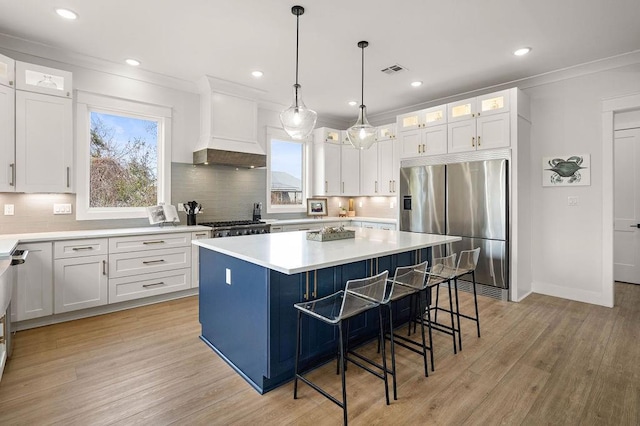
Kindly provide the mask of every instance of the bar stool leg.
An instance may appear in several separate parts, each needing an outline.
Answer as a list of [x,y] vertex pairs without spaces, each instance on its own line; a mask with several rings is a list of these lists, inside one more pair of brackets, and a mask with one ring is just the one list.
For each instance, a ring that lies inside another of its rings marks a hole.
[[458,332],[458,337],[459,349],[462,350],[461,329],[460,320],[459,299],[459,298],[457,278],[458,277],[454,278],[455,299],[456,309],[457,324]]
[[298,310],[297,315],[297,325],[296,342],[295,363],[294,372],[295,370],[294,381],[294,399],[297,399],[298,379],[298,372],[299,356],[300,350],[301,328],[301,318],[302,312]]
[[[451,288],[451,284],[450,279],[447,283],[448,292],[449,296],[449,308],[451,323],[452,336],[453,340],[454,354],[457,354],[457,348],[455,330],[454,314],[453,307],[452,293]],[[436,308],[436,317],[437,315],[437,306]]]
[[340,370],[341,370],[342,395],[343,415],[344,425],[347,425],[348,421],[347,410],[347,402],[346,385],[345,366],[346,362],[345,357],[345,353],[343,341],[343,336],[342,321],[338,322],[339,336],[339,350],[340,354],[339,358],[341,366]]
[[424,326],[424,310],[422,306],[422,292],[416,293],[418,301],[418,309],[420,313],[421,334],[422,340],[422,347],[424,367],[425,373],[425,377],[429,376],[428,372],[427,355]]
[[381,304],[379,307],[378,305],[379,320],[380,332],[380,336],[382,343],[382,349],[381,353],[382,357],[382,362],[383,378],[385,386],[385,392],[386,404],[390,405],[388,385],[388,378],[386,360],[386,353],[385,346],[386,348],[386,343],[384,339],[384,328],[383,324],[382,311],[383,308]]
[[392,306],[390,302],[388,305],[389,313],[390,335],[391,358],[392,362],[392,370],[393,374],[392,376],[393,384],[392,382],[393,388],[394,400],[397,400],[397,391],[396,370],[395,355],[394,332],[393,323]]
[[429,339],[429,347],[431,359],[431,367],[432,373],[434,370],[434,361],[433,348],[432,329],[430,317],[430,309],[428,301],[427,300],[426,307],[426,312],[428,329]]
[[475,271],[476,270],[472,271],[473,287],[474,300],[475,310],[475,314],[477,326],[477,334],[478,338],[481,337],[480,326],[479,314],[478,307],[477,299],[476,282],[475,275]]
[[438,322],[437,318],[438,314],[439,299],[439,295],[440,291],[439,292],[440,287],[440,283],[438,283],[435,288],[436,290],[436,301],[435,305],[434,322]]

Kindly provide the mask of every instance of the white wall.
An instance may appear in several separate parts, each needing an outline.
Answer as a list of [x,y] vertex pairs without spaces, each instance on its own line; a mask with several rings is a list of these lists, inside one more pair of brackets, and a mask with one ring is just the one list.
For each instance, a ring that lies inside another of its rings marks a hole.
[[[640,93],[640,63],[526,88],[531,101],[531,184],[532,226],[531,259],[534,292],[593,303],[607,305],[606,293],[611,287],[611,283],[602,282],[603,265],[603,183],[602,116],[602,99]],[[591,185],[571,187],[542,187],[542,157],[569,154],[591,154]],[[579,200],[578,206],[568,207],[567,196],[577,196]]]

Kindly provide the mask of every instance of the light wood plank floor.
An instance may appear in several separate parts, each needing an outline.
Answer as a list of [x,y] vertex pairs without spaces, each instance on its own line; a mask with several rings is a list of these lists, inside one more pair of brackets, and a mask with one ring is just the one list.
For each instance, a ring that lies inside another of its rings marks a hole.
[[[463,351],[453,356],[449,336],[435,333],[436,371],[425,379],[420,357],[399,347],[397,351],[399,399],[385,406],[382,381],[354,366],[347,373],[350,424],[357,425],[386,424],[413,424],[640,425],[640,286],[616,283],[616,307],[611,309],[534,294],[521,303],[509,303],[481,297],[482,338],[476,338],[474,323],[463,323]],[[54,424],[75,425],[186,424],[334,425],[342,423],[342,410],[302,383],[298,400],[293,400],[291,382],[261,397],[199,339],[198,306],[196,297],[16,333],[14,353],[0,383],[0,425],[35,425]],[[339,396],[339,381],[333,362],[314,371],[309,376]],[[463,310],[471,307],[469,294],[462,294]],[[375,355],[375,343],[361,349],[371,356]]]

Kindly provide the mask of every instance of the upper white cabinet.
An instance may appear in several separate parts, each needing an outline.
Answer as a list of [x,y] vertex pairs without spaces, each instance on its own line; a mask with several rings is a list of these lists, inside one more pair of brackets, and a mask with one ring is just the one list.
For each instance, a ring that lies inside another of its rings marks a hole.
[[15,64],[16,74],[16,89],[26,91],[68,98],[72,98],[72,73],[70,72],[18,61]]
[[10,58],[0,54],[0,85],[15,87],[15,61]]
[[382,125],[377,127],[376,134],[376,141],[380,142],[383,141],[394,139],[396,138],[396,123],[390,123],[392,124]]
[[11,192],[15,191],[16,184],[15,167],[15,90],[11,87],[0,84],[0,192]]
[[398,138],[400,149],[400,158],[409,158],[443,154],[447,152],[447,114],[446,105],[434,107],[398,116],[396,125],[398,129]]
[[16,143],[16,191],[23,192],[53,192],[58,193],[73,192],[72,182],[73,174],[72,100],[67,98],[17,90],[15,103],[16,111]]
[[360,194],[360,151],[347,142],[341,144],[341,182],[340,195],[355,196]]
[[335,196],[340,195],[342,186],[341,182],[341,156],[342,144],[340,140],[340,131],[326,128],[319,128],[314,130],[313,158],[314,168],[314,179],[313,194],[318,195]]
[[510,146],[509,125],[509,114],[510,102],[509,89],[475,98],[468,99],[448,104],[448,152],[453,153],[505,147]]
[[375,143],[368,149],[364,150],[360,150],[360,195],[370,196],[375,195],[379,195],[380,185],[378,174],[378,147],[379,143]]
[[399,163],[400,165],[398,144],[395,139],[387,139],[376,143],[369,149],[360,151],[360,183],[361,195],[370,196],[382,196],[395,195],[397,190],[397,180],[399,173]]

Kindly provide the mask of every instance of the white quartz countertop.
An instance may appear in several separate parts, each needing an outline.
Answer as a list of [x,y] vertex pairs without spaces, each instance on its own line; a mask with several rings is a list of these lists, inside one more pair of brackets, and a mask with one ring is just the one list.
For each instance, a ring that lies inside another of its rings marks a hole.
[[318,223],[321,227],[323,223],[360,221],[369,222],[397,224],[397,220],[392,218],[363,217],[358,216],[352,217],[323,217],[320,219],[307,218],[295,219],[287,219],[283,220],[277,219],[262,219],[263,221],[272,225],[273,226],[297,224]]
[[94,230],[65,231],[0,235],[0,259],[9,256],[18,243],[24,243],[48,241],[54,241],[89,238],[100,238],[137,235],[145,235],[163,233],[172,233],[189,232],[208,231],[212,228],[198,225],[194,226],[178,225],[180,226],[171,226],[159,227],[155,226],[134,228],[108,229]]
[[437,245],[460,241],[461,237],[374,229],[356,229],[355,238],[321,242],[307,240],[305,231],[240,236],[229,238],[216,238],[195,240],[193,244],[274,270],[287,274],[293,274],[394,254]]

